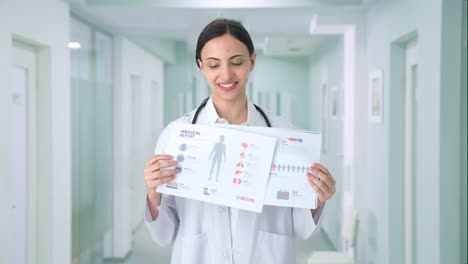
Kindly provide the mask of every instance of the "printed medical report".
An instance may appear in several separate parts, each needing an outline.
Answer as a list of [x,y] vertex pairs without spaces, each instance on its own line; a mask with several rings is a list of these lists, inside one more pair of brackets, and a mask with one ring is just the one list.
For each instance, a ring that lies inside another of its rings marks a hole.
[[264,202],[268,179],[270,175],[270,169],[277,141],[275,137],[261,135],[219,127],[174,123],[171,129],[169,138],[166,146],[165,153],[173,156],[178,162],[177,167],[180,171],[171,182],[158,186],[157,192],[179,196],[256,212],[261,212]]
[[317,195],[308,182],[306,175],[313,163],[319,163],[321,151],[321,136],[320,132],[295,130],[289,129],[247,126],[229,125],[216,125],[220,127],[234,129],[240,131],[254,133],[260,135],[271,136],[277,138],[277,144],[271,167],[270,176],[265,198],[265,204],[268,205],[315,209],[317,206]]

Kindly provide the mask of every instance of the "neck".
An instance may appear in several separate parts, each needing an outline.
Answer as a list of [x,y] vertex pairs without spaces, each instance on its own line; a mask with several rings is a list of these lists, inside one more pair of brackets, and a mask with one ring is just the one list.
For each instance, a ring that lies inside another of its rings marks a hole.
[[212,99],[217,113],[220,118],[227,120],[229,124],[238,125],[247,122],[248,117],[247,96],[242,96],[244,97],[237,99],[239,100],[231,101],[220,100],[214,97]]

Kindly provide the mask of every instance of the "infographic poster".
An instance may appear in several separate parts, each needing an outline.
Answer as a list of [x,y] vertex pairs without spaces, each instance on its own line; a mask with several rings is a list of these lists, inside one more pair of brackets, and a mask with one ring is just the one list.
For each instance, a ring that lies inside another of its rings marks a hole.
[[276,144],[276,138],[257,134],[218,127],[175,123],[171,129],[169,138],[166,146],[165,153],[173,156],[178,162],[177,168],[181,171],[174,180],[158,187],[157,192],[169,194],[256,212],[261,212],[264,202],[267,185]]
[[271,166],[270,175],[265,198],[265,204],[270,205],[313,209],[317,207],[317,195],[308,182],[306,175],[313,163],[319,163],[321,150],[321,134],[318,132],[276,128],[245,126],[222,125],[221,127],[273,137],[277,138],[277,145]]

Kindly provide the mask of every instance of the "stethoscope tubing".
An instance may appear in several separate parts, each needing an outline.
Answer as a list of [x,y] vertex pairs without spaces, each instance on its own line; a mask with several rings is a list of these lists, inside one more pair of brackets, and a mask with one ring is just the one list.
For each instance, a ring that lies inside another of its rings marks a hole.
[[[209,99],[209,97],[205,99],[204,99],[200,105],[197,109],[194,115],[192,122],[192,124],[196,124],[199,114],[201,111],[206,105]],[[261,114],[265,121],[268,127],[272,127],[270,122],[263,110],[258,106],[255,103],[254,105],[255,107],[260,114]]]

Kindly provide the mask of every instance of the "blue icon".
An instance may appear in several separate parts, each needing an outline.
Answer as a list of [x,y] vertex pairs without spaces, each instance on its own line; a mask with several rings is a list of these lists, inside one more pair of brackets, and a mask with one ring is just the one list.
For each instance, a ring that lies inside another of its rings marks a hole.
[[186,146],[188,145],[184,143],[179,145],[179,150],[183,152],[186,151],[188,146]]
[[179,156],[178,154],[176,158],[178,162],[183,162],[185,160],[185,156],[183,154],[179,154]]

